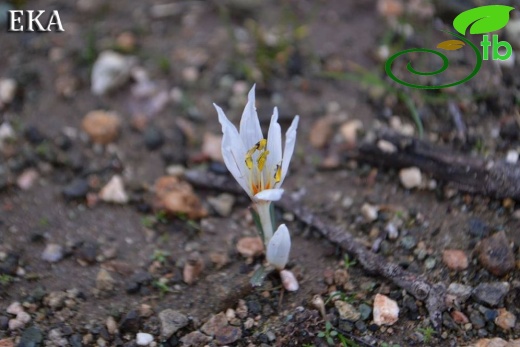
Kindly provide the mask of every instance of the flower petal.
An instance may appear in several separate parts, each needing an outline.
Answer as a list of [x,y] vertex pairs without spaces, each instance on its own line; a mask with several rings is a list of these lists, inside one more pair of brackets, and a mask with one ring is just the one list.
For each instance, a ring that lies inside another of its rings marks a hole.
[[282,178],[279,184],[280,187],[285,178],[288,171],[290,161],[292,157],[294,151],[296,140],[297,129],[299,120],[299,116],[295,116],[289,128],[286,133],[285,146],[283,154],[282,171]]
[[282,189],[267,189],[261,191],[254,196],[253,200],[256,201],[262,200],[267,201],[275,201],[280,200],[283,194],[284,190]]
[[287,263],[291,246],[291,241],[289,232],[287,227],[283,224],[278,227],[278,228],[270,240],[267,247],[266,258],[269,263],[274,266],[279,270],[284,269]]
[[269,153],[266,164],[267,169],[264,178],[265,181],[269,180],[270,181],[273,179],[276,167],[276,165],[281,164],[282,156],[282,141],[281,128],[278,122],[278,111],[275,106],[268,131],[267,145],[267,149]]
[[222,142],[222,153],[225,165],[242,188],[251,196],[252,196],[246,180],[247,168],[245,165],[245,149],[235,126],[230,122],[221,108],[215,104],[213,104],[217,111],[220,123],[222,126],[223,137]]
[[255,86],[254,84],[248,95],[248,101],[245,108],[241,118],[240,127],[240,135],[245,148],[247,150],[251,148],[259,141],[263,138],[259,120],[256,110],[255,103]]

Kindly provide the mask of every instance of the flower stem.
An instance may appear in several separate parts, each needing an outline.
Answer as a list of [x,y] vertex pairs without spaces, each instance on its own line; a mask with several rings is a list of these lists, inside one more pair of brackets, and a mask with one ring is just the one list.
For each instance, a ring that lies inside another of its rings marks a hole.
[[263,233],[263,238],[264,246],[266,247],[270,240],[273,235],[274,229],[273,231],[273,226],[271,212],[271,202],[260,202],[255,205],[255,209],[258,214]]

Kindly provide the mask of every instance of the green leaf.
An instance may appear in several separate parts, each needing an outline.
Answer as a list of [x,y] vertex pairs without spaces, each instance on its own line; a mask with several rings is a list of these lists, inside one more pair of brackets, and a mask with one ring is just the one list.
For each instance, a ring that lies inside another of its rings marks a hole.
[[470,34],[484,34],[498,30],[506,26],[509,20],[509,12],[515,8],[513,7],[502,5],[488,5],[474,8],[463,12],[456,17],[453,22],[453,25],[456,30],[464,36],[468,27],[470,27]]
[[323,332],[319,332],[317,336],[321,338],[325,336],[325,333]]

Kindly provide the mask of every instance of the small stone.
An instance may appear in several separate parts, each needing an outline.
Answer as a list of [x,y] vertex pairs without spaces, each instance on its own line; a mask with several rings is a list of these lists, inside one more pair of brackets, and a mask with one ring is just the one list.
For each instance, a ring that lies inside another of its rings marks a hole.
[[315,121],[310,132],[310,142],[313,147],[318,148],[323,148],[327,144],[331,137],[332,133],[332,126],[334,122],[334,118],[327,116],[319,118],[317,121]]
[[404,11],[404,7],[402,1],[400,0],[378,0],[377,5],[377,9],[380,14],[384,17],[398,17],[402,15]]
[[101,291],[111,291],[114,289],[116,281],[113,278],[108,271],[104,269],[100,269],[96,278],[96,288]]
[[470,218],[468,221],[469,233],[471,236],[479,238],[479,239],[488,236],[490,227],[489,229],[488,225],[481,220],[477,218]]
[[34,326],[31,326],[24,330],[19,344],[17,345],[20,347],[35,347],[40,346],[41,343],[43,339],[43,336],[41,330]]
[[5,78],[2,79],[0,79],[0,108],[5,104],[9,104],[14,98],[16,92],[17,86],[16,80]]
[[148,126],[144,132],[143,136],[145,145],[148,150],[153,151],[159,149],[164,143],[164,136],[161,130],[158,128],[154,126]]
[[498,326],[502,329],[506,331],[510,330],[514,328],[516,323],[516,316],[512,313],[508,311],[502,308],[498,310],[499,312],[498,316],[495,320],[495,324]]
[[97,243],[90,241],[84,241],[86,242],[82,242],[78,249],[77,248],[76,254],[78,261],[88,264],[94,264],[96,261],[97,256],[99,247]]
[[232,211],[233,206],[236,198],[232,195],[227,193],[223,193],[215,197],[209,197],[207,200],[213,209],[222,217],[229,217]]
[[131,68],[135,65],[135,58],[125,56],[112,51],[104,51],[99,56],[93,66],[91,79],[92,81],[91,91],[96,95],[103,95],[127,82],[130,77]]
[[516,164],[518,161],[519,157],[519,153],[515,150],[509,150],[507,153],[506,158],[506,162],[512,164]]
[[396,146],[392,143],[388,141],[384,140],[380,140],[377,142],[377,146],[382,152],[391,154],[397,152],[397,150]]
[[349,275],[347,271],[344,269],[337,269],[334,273],[334,283],[339,286],[342,286],[348,283],[349,279]]
[[80,178],[76,178],[64,188],[62,192],[65,198],[68,199],[83,199],[87,195],[89,188],[88,182],[84,179]]
[[451,270],[459,271],[467,269],[469,264],[468,262],[468,258],[464,252],[465,251],[453,249],[443,251],[443,261],[446,266]]
[[212,263],[215,265],[216,269],[220,269],[227,265],[230,261],[229,257],[227,253],[217,252],[210,252],[209,256]]
[[484,304],[494,307],[498,306],[503,300],[509,290],[510,286],[508,282],[492,282],[488,283],[481,283],[473,289],[472,295],[475,300]]
[[340,318],[343,319],[354,322],[360,319],[361,315],[359,311],[355,309],[355,307],[348,303],[340,300],[336,300],[334,304],[339,313]]
[[240,339],[242,335],[242,331],[240,327],[228,325],[220,329],[215,335],[215,340],[217,344],[218,345],[222,346],[231,344],[235,342]]
[[63,258],[64,254],[63,248],[61,245],[57,244],[48,244],[44,250],[41,256],[41,259],[48,262],[53,263],[60,261]]
[[118,331],[117,327],[117,323],[114,318],[115,317],[109,316],[106,321],[106,323],[107,331],[112,335],[116,334]]
[[119,323],[119,330],[123,333],[137,333],[139,329],[140,322],[140,318],[139,313],[137,310],[131,310],[125,315],[124,316]]
[[17,315],[24,311],[23,306],[19,303],[21,302],[13,302],[7,307],[6,312],[13,315]]
[[137,345],[142,346],[146,346],[148,345],[154,340],[152,335],[151,334],[139,332],[136,336],[136,341]]
[[363,125],[361,121],[356,119],[357,120],[352,120],[345,123],[341,125],[340,130],[340,132],[343,138],[347,143],[351,145],[355,145],[357,141],[357,134],[363,127]]
[[12,319],[10,319],[8,323],[9,330],[13,331],[16,330],[21,329],[25,327],[25,323],[20,320],[19,320],[16,318]]
[[9,338],[2,338],[4,339],[0,339],[0,347],[15,347],[15,345],[13,339]]
[[380,294],[376,294],[374,300],[373,309],[373,313],[374,323],[379,326],[384,325],[392,325],[397,322],[399,313],[399,308],[396,302],[384,295]]
[[484,327],[485,325],[485,321],[483,316],[477,311],[472,311],[469,318],[472,324],[475,329],[480,329]]
[[39,176],[38,172],[34,169],[31,168],[26,170],[18,177],[17,182],[17,186],[22,190],[29,190],[34,184],[38,178]]
[[46,305],[52,309],[57,310],[63,307],[66,299],[67,299],[67,293],[62,291],[53,291],[48,294],[44,299],[44,304]]
[[477,245],[476,250],[478,254],[478,258],[484,268],[494,275],[500,277],[506,275],[515,268],[515,257],[504,231],[500,231],[483,240]]
[[185,347],[196,347],[205,346],[208,342],[212,340],[212,338],[196,330],[182,337],[180,340],[183,344],[182,346]]
[[159,313],[159,317],[161,324],[161,337],[164,339],[168,339],[175,333],[180,329],[186,326],[189,322],[188,317],[180,312],[172,309],[165,309]]
[[451,312],[451,317],[452,317],[454,322],[460,325],[466,324],[469,323],[469,319],[465,314],[460,311],[455,310]]
[[125,190],[122,178],[118,175],[114,175],[110,180],[101,190],[99,194],[100,199],[106,202],[116,203],[119,204],[123,204],[127,203],[129,199],[127,194]]
[[221,151],[222,145],[222,135],[215,135],[206,131],[203,138],[202,149],[202,153],[212,160],[212,161],[223,162],[222,149]]
[[202,258],[198,252],[191,253],[186,262],[183,271],[183,281],[189,285],[195,283],[198,279],[203,269],[204,265]]
[[260,237],[242,237],[238,242],[236,248],[239,253],[244,257],[249,258],[255,257],[263,254],[264,250],[264,246],[262,241]]
[[221,312],[221,313],[211,316],[211,318],[199,329],[205,334],[213,337],[217,334],[219,330],[228,325],[228,321],[226,316],[225,313]]
[[198,219],[206,216],[207,212],[194,192],[192,186],[188,183],[172,176],[164,176],[157,179],[154,186],[156,196],[156,200],[154,206],[156,210],[163,210],[174,215],[179,213],[186,214],[189,219]]
[[416,167],[412,167],[408,168],[400,169],[399,176],[402,185],[407,189],[410,189],[415,188],[420,186],[422,181],[422,175],[420,169]]
[[371,205],[367,203],[364,203],[361,208],[361,213],[367,222],[371,222],[375,221],[378,217],[378,207]]
[[282,283],[285,289],[290,292],[297,291],[299,288],[299,284],[296,278],[292,272],[288,270],[282,270],[281,272],[280,270],[280,275]]
[[0,148],[5,141],[16,138],[16,134],[14,130],[11,125],[7,122],[3,122],[0,126]]
[[94,143],[105,145],[115,141],[119,134],[121,123],[120,117],[116,113],[100,110],[95,110],[88,113],[83,119],[82,124],[82,128],[89,136]]
[[471,295],[473,289],[471,286],[465,285],[458,283],[450,283],[449,287],[448,285],[447,293],[453,295],[457,298],[460,303],[464,303]]

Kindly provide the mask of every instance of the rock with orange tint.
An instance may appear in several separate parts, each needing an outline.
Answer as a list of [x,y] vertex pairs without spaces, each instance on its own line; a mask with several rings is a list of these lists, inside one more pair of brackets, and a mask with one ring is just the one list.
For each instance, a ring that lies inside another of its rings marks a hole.
[[222,135],[215,135],[209,132],[206,132],[203,137],[202,152],[213,161],[223,162],[222,149],[221,150],[222,142]]
[[318,119],[313,125],[311,130],[309,139],[312,146],[316,148],[322,148],[329,142],[331,138],[333,133],[333,128],[334,120],[331,116],[326,116]]
[[468,262],[468,258],[463,250],[449,249],[443,252],[443,261],[446,266],[451,270],[459,271],[467,269],[469,264]]
[[178,178],[173,176],[164,176],[157,179],[154,186],[156,195],[156,198],[154,206],[156,210],[164,210],[169,213],[175,215],[180,214],[184,214],[191,219],[198,219],[207,216],[207,210],[202,205],[198,197],[194,192],[192,187],[189,183],[182,181]]
[[374,300],[373,309],[373,313],[374,323],[379,326],[384,325],[392,325],[397,322],[399,313],[399,308],[396,302],[388,297],[384,295],[380,294],[376,294]]
[[82,128],[94,143],[102,144],[104,145],[115,141],[118,137],[121,125],[121,121],[119,117],[115,112],[111,112],[100,110],[96,110],[88,113],[83,119],[82,124]]
[[185,264],[183,271],[183,281],[189,285],[195,283],[199,278],[202,271],[204,267],[204,263],[201,255],[197,252],[192,252],[189,256]]
[[238,242],[236,247],[238,252],[243,256],[247,258],[255,257],[260,255],[264,252],[264,248],[263,243],[260,237],[242,237]]

